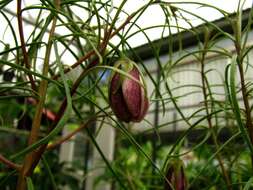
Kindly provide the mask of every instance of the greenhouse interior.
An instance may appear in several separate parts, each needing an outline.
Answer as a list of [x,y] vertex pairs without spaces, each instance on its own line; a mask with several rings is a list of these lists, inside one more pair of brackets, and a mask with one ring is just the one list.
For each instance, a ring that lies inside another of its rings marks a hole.
[[253,190],[253,62],[253,2],[249,0],[186,0],[83,0],[1,0],[0,5],[0,109],[0,190]]

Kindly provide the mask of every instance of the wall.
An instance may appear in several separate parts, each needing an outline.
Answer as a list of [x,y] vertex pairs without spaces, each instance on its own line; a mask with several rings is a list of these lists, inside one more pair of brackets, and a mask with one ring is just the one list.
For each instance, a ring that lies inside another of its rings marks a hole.
[[[201,69],[201,65],[199,61],[198,62],[194,56],[190,56],[180,61],[177,65],[173,65],[178,60],[186,54],[186,52],[193,52],[199,49],[196,47],[191,47],[179,52],[175,52],[172,58],[166,55],[160,56],[160,60],[164,67],[166,76],[165,79],[161,79],[161,91],[165,104],[165,111],[160,103],[159,122],[158,126],[162,126],[159,130],[163,132],[175,130],[175,126],[179,130],[184,130],[189,127],[184,121],[172,122],[175,120],[180,120],[181,117],[171,100],[168,89],[166,87],[166,82],[177,104],[181,109],[185,117],[189,117],[196,111],[203,107],[204,107],[202,88],[201,75],[200,71]],[[231,63],[231,59],[227,57],[213,53],[208,53],[206,57],[205,66],[206,76],[215,100],[223,102],[227,98],[225,92],[224,86],[225,76],[225,68]],[[220,39],[212,49],[215,50],[220,50],[223,48],[234,55],[235,51],[232,41],[227,39]],[[158,62],[153,58],[144,61],[145,66],[147,66],[152,73],[153,78],[156,79],[157,70],[156,66]],[[137,133],[141,131],[154,131],[152,126],[144,121],[134,127],[134,128]],[[153,124],[154,120],[155,107],[153,102],[150,107],[149,112],[146,119]],[[146,80],[150,97],[154,100],[154,96],[150,96],[154,93],[154,85],[148,77]],[[245,74],[246,80],[252,80],[252,67],[249,66]],[[251,31],[247,42],[248,46],[253,45],[253,34]],[[248,55],[246,60],[250,63],[252,62],[253,54],[252,50]],[[189,119],[190,124],[196,122],[200,117]],[[243,106],[241,99],[241,93],[239,92],[237,96],[239,103]],[[203,111],[197,115],[202,116],[207,113]],[[239,76],[237,72],[236,80],[238,85],[239,79],[238,81]],[[220,122],[225,122],[221,118]],[[205,124],[204,122],[199,124]]]

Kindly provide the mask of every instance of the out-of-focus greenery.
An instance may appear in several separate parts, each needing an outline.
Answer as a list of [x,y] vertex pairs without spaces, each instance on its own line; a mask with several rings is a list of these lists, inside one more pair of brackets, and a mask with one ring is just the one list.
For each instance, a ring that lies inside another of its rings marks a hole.
[[[185,172],[190,190],[194,190],[198,189],[205,190],[226,190],[227,188],[221,173],[217,160],[214,159],[208,163],[209,158],[212,157],[213,145],[209,144],[205,144],[190,152],[190,147],[186,148],[182,148],[181,152],[188,152],[181,157],[185,166]],[[164,180],[161,180],[158,173],[152,173],[152,169],[149,165],[149,162],[142,156],[131,146],[125,147],[123,146],[117,150],[117,154],[115,156],[115,160],[111,163],[112,165],[121,177],[127,187],[132,190],[137,189],[151,190],[154,189],[164,189]],[[239,189],[246,184],[252,175],[250,158],[248,157],[248,153],[243,145],[237,145],[237,148],[224,155],[224,160],[227,171],[230,175],[233,189]],[[158,167],[162,168],[164,160],[166,159],[167,152],[171,149],[171,145],[161,146],[159,149],[155,150],[157,154],[156,162]],[[111,174],[109,170],[105,170],[105,173],[97,178],[96,182],[97,184],[103,182],[108,181],[112,182],[117,190],[121,189]],[[148,142],[142,145],[142,146],[147,154],[152,155],[152,149],[151,142]],[[156,185],[151,185],[151,180],[155,180],[152,184]],[[231,150],[233,150],[231,146]]]

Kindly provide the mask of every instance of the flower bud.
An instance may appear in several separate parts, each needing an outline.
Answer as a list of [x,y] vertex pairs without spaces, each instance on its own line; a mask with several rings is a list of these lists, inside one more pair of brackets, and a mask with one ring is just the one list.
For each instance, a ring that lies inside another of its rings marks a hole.
[[117,118],[122,121],[127,122],[140,122],[145,116],[149,106],[148,100],[146,92],[146,89],[144,89],[144,84],[139,71],[135,64],[130,60],[126,59],[122,59],[116,62],[116,66],[124,72],[130,76],[123,75],[118,72],[113,72],[110,84],[109,91],[109,99],[110,105]]
[[178,159],[174,159],[172,160],[171,160],[167,168],[166,173],[166,177],[167,181],[165,181],[165,183],[164,190],[186,190],[187,188],[187,182],[186,177],[184,171],[184,166],[182,161]]

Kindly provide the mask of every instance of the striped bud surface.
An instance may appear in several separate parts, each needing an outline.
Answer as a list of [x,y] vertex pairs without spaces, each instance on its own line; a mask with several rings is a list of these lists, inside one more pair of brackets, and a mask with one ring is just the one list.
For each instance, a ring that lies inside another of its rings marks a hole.
[[183,162],[179,159],[174,159],[172,160],[171,160],[167,168],[166,173],[166,177],[167,181],[165,181],[165,183],[164,190],[186,190],[187,188],[187,180],[185,175]]
[[[114,113],[119,120],[126,122],[140,122],[145,116],[149,107],[149,103],[146,92],[144,89],[143,81],[141,80],[140,73],[135,64],[127,68],[132,68],[125,72],[132,77],[131,78],[117,72],[114,72],[111,79],[109,90],[109,99],[110,105]],[[122,64],[132,64],[132,60],[122,60]],[[117,62],[119,64],[121,60]],[[137,80],[133,80],[133,78],[136,79]],[[125,67],[120,67],[123,68]]]

